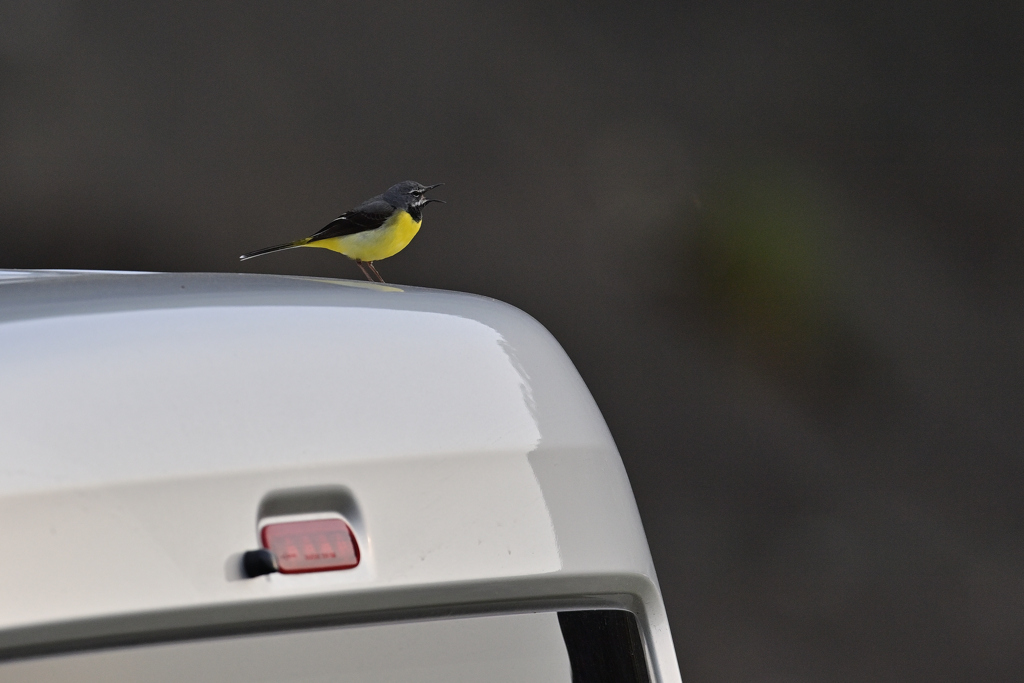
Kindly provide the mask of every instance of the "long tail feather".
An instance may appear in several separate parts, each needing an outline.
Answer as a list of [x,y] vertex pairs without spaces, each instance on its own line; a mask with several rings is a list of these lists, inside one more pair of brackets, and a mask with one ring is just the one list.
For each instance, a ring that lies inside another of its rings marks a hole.
[[242,261],[259,256],[279,251],[303,246],[309,242],[308,238],[289,243],[282,244],[260,249],[254,251],[240,256],[240,260]]

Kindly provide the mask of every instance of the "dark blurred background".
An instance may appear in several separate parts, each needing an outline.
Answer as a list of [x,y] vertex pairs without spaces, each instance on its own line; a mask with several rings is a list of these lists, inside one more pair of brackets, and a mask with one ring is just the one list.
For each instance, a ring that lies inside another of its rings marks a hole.
[[508,301],[537,317],[565,346],[604,411],[630,474],[656,561],[686,683],[730,681],[1019,681],[1024,669],[1024,359],[1024,4],[904,2],[656,2],[482,3],[78,2],[74,0],[0,0],[0,267],[278,272],[359,278],[355,264],[323,250],[295,250],[239,265],[239,253],[309,234],[349,207],[402,179],[446,183],[412,246],[380,266],[388,281],[480,293]]

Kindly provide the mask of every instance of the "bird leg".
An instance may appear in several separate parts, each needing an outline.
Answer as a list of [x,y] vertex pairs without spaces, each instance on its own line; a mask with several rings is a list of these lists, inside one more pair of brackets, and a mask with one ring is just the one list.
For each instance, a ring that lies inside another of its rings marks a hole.
[[377,278],[380,283],[385,283],[382,277],[374,266],[372,260],[365,263]]
[[360,260],[356,259],[355,262],[362,272],[368,281],[372,282],[376,282],[369,272],[366,267],[366,263]]

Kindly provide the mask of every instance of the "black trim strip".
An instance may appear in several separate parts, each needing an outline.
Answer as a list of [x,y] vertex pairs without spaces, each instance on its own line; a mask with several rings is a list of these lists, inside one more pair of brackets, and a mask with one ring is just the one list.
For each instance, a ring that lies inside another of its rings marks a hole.
[[635,615],[627,611],[615,610],[587,610],[583,611],[564,611],[558,613],[559,622],[570,660],[573,683],[650,683],[650,676],[642,640]]

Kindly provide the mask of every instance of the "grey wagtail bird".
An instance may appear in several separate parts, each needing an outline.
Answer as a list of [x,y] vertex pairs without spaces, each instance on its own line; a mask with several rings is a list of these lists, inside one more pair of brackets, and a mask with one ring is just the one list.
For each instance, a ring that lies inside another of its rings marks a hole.
[[421,227],[423,207],[432,202],[445,203],[441,199],[427,198],[424,193],[443,184],[425,186],[413,181],[404,181],[393,186],[385,192],[366,201],[340,216],[311,236],[292,242],[264,248],[242,255],[239,260],[245,260],[266,254],[298,247],[312,247],[325,248],[342,254],[355,261],[367,279],[372,282],[384,282],[373,262],[395,255],[409,244]]

